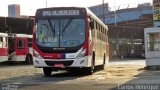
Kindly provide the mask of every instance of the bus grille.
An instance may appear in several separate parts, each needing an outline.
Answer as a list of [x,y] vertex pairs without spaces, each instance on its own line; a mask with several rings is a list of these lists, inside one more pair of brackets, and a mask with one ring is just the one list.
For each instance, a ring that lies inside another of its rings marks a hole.
[[68,66],[72,65],[73,61],[74,60],[71,60],[67,61],[45,61],[46,64],[50,66],[54,66],[56,64],[63,64],[64,66]]

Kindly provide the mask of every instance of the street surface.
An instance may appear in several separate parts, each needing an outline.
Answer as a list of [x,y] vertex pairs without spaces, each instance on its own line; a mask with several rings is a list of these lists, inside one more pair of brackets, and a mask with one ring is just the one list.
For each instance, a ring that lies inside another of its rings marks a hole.
[[44,76],[41,68],[35,68],[31,65],[1,65],[0,68],[0,90],[160,90],[160,71],[152,71],[144,70],[145,64],[145,60],[125,60],[123,61],[115,61],[109,62],[106,66],[105,70],[96,70],[96,72],[92,75],[86,75],[85,73],[79,72],[66,72],[68,71],[53,72],[51,77],[46,77]]

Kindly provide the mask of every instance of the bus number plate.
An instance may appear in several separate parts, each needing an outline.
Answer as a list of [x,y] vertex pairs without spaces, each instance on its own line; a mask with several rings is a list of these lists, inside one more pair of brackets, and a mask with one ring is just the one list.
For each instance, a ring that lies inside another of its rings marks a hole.
[[64,67],[64,64],[55,64],[54,67]]

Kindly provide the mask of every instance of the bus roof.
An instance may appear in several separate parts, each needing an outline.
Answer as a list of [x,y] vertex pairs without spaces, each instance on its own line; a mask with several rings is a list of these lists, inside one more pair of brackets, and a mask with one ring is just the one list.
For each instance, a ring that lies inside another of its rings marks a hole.
[[32,38],[32,35],[24,34],[16,34],[16,37],[23,37],[28,38]]
[[6,33],[0,33],[0,36],[7,37],[9,35]]

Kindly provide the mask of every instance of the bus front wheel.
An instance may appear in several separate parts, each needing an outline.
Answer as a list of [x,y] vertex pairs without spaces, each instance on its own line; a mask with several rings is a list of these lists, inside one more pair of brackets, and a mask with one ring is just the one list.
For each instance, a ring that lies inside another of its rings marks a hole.
[[48,67],[44,67],[43,70],[45,76],[51,76],[52,70],[52,68]]
[[91,67],[88,67],[87,71],[89,75],[92,75],[94,73],[95,65],[95,53],[93,52],[91,64]]
[[103,59],[103,63],[104,64],[100,65],[100,69],[104,70],[105,68],[106,58],[105,53]]
[[26,58],[25,63],[28,64],[32,63],[33,59],[32,61],[32,55],[27,55]]

